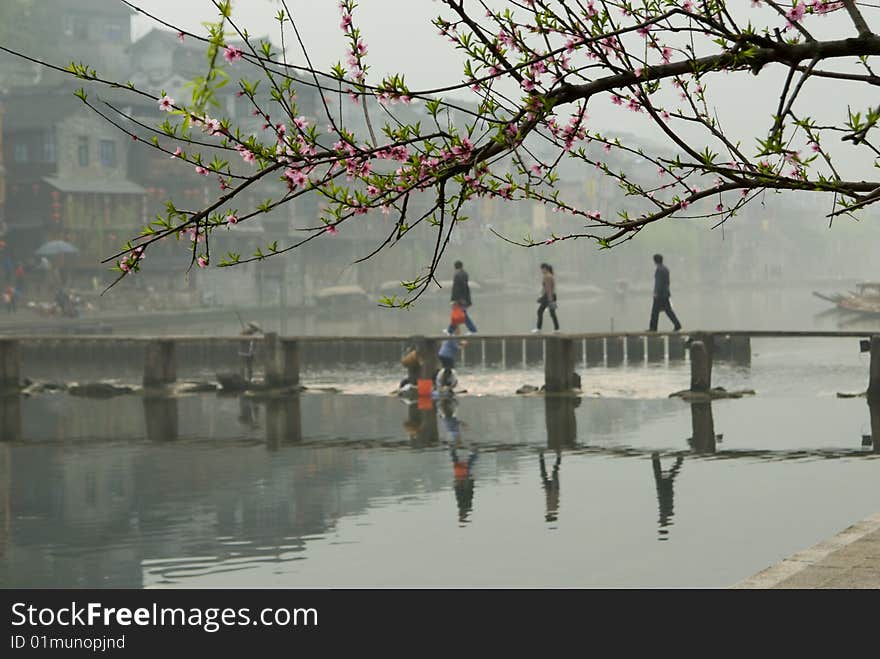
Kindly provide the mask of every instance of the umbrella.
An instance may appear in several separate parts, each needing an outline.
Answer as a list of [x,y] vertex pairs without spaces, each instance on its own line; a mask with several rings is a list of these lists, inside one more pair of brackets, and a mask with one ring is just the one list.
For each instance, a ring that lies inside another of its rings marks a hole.
[[54,240],[44,244],[34,252],[38,256],[51,256],[65,254],[75,254],[79,253],[79,249],[73,245],[65,241],[59,240]]

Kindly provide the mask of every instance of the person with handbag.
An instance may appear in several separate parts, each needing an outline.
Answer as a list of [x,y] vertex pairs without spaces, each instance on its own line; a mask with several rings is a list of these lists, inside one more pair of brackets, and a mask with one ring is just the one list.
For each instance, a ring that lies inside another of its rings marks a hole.
[[454,262],[454,273],[450,303],[452,307],[452,312],[449,326],[444,333],[448,335],[453,334],[456,326],[461,324],[465,324],[468,330],[472,334],[477,332],[477,328],[468,314],[467,310],[472,304],[468,274],[463,268],[462,262],[458,260]]
[[549,309],[550,316],[554,324],[555,331],[559,331],[559,322],[556,314],[557,304],[557,296],[555,290],[555,279],[552,266],[546,263],[542,263],[540,267],[542,274],[542,292],[537,301],[539,305],[537,312],[537,323],[536,328],[531,331],[535,333],[542,331],[543,317],[545,309]]

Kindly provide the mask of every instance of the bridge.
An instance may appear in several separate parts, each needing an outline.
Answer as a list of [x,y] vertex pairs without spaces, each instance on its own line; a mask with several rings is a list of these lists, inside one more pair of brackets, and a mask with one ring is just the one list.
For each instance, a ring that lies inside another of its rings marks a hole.
[[[797,339],[818,338],[859,340],[858,349],[870,353],[867,395],[871,413],[872,437],[875,450],[880,450],[880,335],[856,331],[761,331],[735,330],[680,333],[617,333],[472,335],[466,338],[465,364],[537,366],[544,363],[548,443],[568,446],[576,436],[574,410],[579,398],[569,395],[576,381],[575,372],[578,367],[629,365],[690,359],[690,392],[707,393],[711,387],[712,362],[727,359],[744,365],[751,362],[751,339]],[[172,336],[157,337],[64,335],[0,337],[0,441],[21,438],[20,394],[23,379],[30,376],[21,365],[31,366],[35,357],[74,368],[77,364],[95,366],[107,376],[119,376],[123,360],[136,369],[142,364],[143,402],[149,438],[175,438],[178,432],[178,366],[196,354],[212,362],[214,358],[236,366],[240,337]],[[409,374],[412,379],[431,378],[437,367],[437,349],[446,336],[415,336],[335,337],[323,336],[283,337],[270,333],[257,338],[264,375],[264,386],[259,393],[266,405],[267,441],[272,445],[282,441],[302,441],[299,390],[301,364],[330,365],[348,362],[399,366],[404,350],[415,349],[420,358]],[[693,403],[693,436],[696,446],[714,447],[714,427],[709,403]],[[417,441],[429,444],[437,441],[436,409],[430,404],[410,407],[412,425],[419,428]]]
[[[664,332],[559,333],[545,334],[481,334],[459,337],[466,345],[462,351],[461,365],[544,367],[546,392],[564,392],[574,387],[576,369],[602,365],[611,366],[691,360],[690,391],[709,391],[713,363],[724,359],[745,365],[751,362],[751,339],[790,339],[813,338],[858,339],[861,351],[871,353],[868,393],[880,395],[880,335],[867,331],[821,331],[713,330],[682,333]],[[239,336],[170,336],[156,337],[101,335],[35,335],[0,337],[0,392],[13,393],[20,388],[23,377],[34,377],[22,368],[22,354],[27,365],[37,359],[70,365],[72,369],[87,363],[92,371],[101,366],[107,368],[104,377],[118,374],[120,366],[143,363],[142,383],[147,390],[166,388],[177,383],[179,367],[199,363],[203,369],[228,365],[236,371]],[[255,337],[267,387],[282,389],[299,387],[302,367],[331,367],[354,363],[398,365],[406,350],[416,349],[420,363],[408,372],[412,379],[431,378],[438,368],[437,351],[445,336],[315,336],[281,337],[273,332]]]

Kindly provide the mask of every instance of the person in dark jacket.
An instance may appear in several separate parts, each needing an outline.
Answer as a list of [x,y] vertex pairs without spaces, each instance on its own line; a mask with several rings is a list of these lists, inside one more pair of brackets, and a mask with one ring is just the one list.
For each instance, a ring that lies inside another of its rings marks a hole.
[[[451,296],[451,304],[460,306],[464,313],[464,322],[469,332],[476,333],[477,329],[475,325],[468,315],[467,310],[472,304],[467,272],[463,268],[463,263],[458,259],[454,264],[454,272]],[[451,322],[445,333],[450,334],[454,332],[455,326]]]
[[660,311],[664,311],[672,322],[674,327],[674,331],[679,331],[681,328],[681,324],[671,307],[670,302],[670,276],[668,268],[663,263],[663,258],[661,254],[656,254],[652,257],[656,265],[654,283],[653,303],[650,320],[649,331],[653,332],[657,331],[658,321]]

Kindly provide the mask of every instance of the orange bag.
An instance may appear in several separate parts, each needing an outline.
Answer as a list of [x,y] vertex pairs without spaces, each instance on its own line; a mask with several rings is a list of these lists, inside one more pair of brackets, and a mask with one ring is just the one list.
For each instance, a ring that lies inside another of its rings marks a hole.
[[432,393],[433,389],[433,382],[429,379],[418,379],[417,384],[417,392],[419,397],[430,397]]
[[452,309],[451,316],[451,324],[457,326],[465,323],[465,312],[463,308],[459,305],[455,304]]

